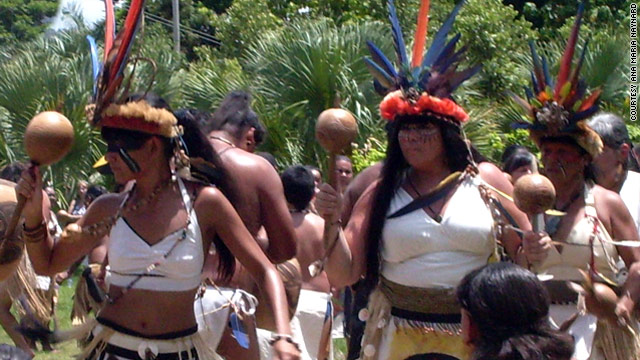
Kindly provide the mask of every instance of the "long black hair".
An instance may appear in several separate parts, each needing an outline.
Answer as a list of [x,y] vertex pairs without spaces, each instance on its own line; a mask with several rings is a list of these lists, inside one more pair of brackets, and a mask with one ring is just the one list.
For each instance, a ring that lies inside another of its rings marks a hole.
[[464,170],[471,162],[469,146],[474,157],[473,161],[479,162],[485,159],[479,158],[479,154],[472,146],[467,144],[463,138],[459,126],[432,116],[424,115],[406,115],[397,117],[390,126],[387,151],[379,183],[375,191],[373,205],[370,210],[368,228],[366,239],[367,266],[365,280],[365,287],[369,292],[377,285],[380,268],[380,253],[382,234],[391,200],[402,183],[407,171],[410,167],[403,155],[399,144],[398,133],[402,124],[433,122],[439,126],[444,147],[447,164],[452,172]]
[[514,359],[529,360],[570,360],[574,350],[574,341],[570,334],[552,329],[548,317],[550,302],[547,290],[532,272],[511,263],[502,262],[487,265],[468,274],[461,281],[457,289],[457,298],[462,308],[468,312],[479,331],[479,337],[474,343],[473,360],[510,360]]

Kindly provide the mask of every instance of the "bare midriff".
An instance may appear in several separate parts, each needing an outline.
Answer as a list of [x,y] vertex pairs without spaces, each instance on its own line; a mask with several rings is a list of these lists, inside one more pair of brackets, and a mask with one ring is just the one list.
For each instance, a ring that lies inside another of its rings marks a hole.
[[[182,331],[196,326],[193,303],[197,289],[179,292],[170,292],[136,289],[131,289],[112,304],[107,304],[100,313],[99,317],[108,320],[128,329],[147,336],[152,336]],[[111,297],[118,297],[122,288],[112,285],[109,292]]]

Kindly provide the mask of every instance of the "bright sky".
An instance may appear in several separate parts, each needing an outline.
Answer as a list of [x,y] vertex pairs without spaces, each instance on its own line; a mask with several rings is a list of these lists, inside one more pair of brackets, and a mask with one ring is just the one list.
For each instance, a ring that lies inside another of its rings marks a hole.
[[80,12],[85,20],[85,23],[90,26],[96,22],[104,19],[104,0],[62,0],[61,5],[56,16],[53,21],[51,28],[57,30],[75,25],[69,17],[62,13],[73,12],[73,8],[77,8]]

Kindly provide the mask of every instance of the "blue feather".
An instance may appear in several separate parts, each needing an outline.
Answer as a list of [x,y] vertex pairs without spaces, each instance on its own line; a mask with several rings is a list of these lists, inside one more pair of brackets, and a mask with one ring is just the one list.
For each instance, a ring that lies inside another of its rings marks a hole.
[[454,52],[457,41],[460,39],[461,35],[460,32],[449,41],[438,57],[434,62],[431,67],[436,67],[451,56]]
[[366,64],[368,69],[375,79],[379,81],[381,85],[387,88],[392,88],[394,85],[394,79],[383,69],[375,62],[368,58],[363,58]]
[[436,34],[428,51],[423,61],[422,66],[425,67],[430,67],[439,56],[442,52],[444,48],[446,39],[448,34],[452,27],[456,16],[463,4],[464,4],[465,0],[461,0],[456,6],[445,21]]
[[525,86],[524,88],[525,94],[528,100],[532,99],[534,97],[533,93],[530,88],[529,88]]
[[586,118],[587,118],[596,113],[599,109],[599,105],[596,103],[587,109],[581,112],[575,113],[571,115],[570,114],[569,121],[573,123],[574,123]]
[[388,4],[389,14],[389,19],[391,23],[392,27],[392,33],[394,41],[394,45],[396,52],[399,64],[398,64],[401,69],[405,66],[409,65],[407,57],[406,50],[401,27],[400,26],[393,0],[389,0]]
[[93,89],[93,98],[95,99],[97,92],[97,81],[99,74],[101,70],[101,64],[98,58],[98,54],[97,47],[95,39],[91,35],[87,35],[86,38],[89,43],[91,60],[92,62],[92,67]]
[[374,87],[374,89],[379,95],[384,96],[389,92],[389,89],[384,87],[380,83],[377,79],[374,79],[373,83]]
[[533,70],[532,74],[534,75],[536,80],[535,82],[534,91],[538,93],[543,90],[544,90],[547,83],[546,80],[546,76],[543,72],[539,57],[536,50],[535,45],[533,41],[529,41],[529,46],[532,54]]
[[533,90],[536,94],[539,93],[537,80],[536,79],[535,75],[532,70],[530,73],[531,75],[532,86]]
[[369,49],[371,56],[372,60],[382,68],[388,74],[395,79],[397,76],[397,72],[393,65],[378,47],[370,41],[367,41],[367,45]]
[[552,88],[556,86],[553,79],[550,74],[547,60],[545,56],[542,56],[542,63],[544,74],[545,79],[545,83]]

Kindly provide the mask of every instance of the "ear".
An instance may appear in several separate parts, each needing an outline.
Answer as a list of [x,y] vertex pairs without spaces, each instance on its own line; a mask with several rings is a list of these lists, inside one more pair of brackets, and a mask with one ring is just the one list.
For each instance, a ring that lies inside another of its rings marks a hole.
[[243,147],[246,151],[254,153],[256,146],[255,136],[254,138],[255,129],[254,127],[250,127],[248,131],[244,135],[242,147]]
[[629,156],[630,150],[631,152],[631,148],[628,143],[623,143],[619,148],[617,154],[618,152],[618,160],[624,163],[626,162]]
[[463,342],[467,345],[472,345],[480,337],[480,333],[477,325],[473,319],[468,311],[464,309],[461,309],[462,323],[461,322],[462,328],[462,338]]

